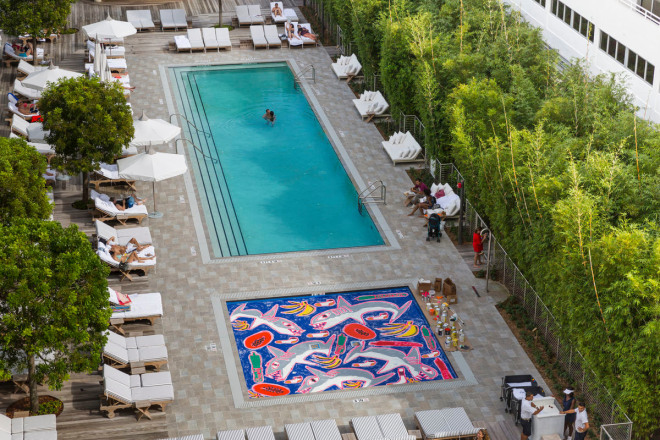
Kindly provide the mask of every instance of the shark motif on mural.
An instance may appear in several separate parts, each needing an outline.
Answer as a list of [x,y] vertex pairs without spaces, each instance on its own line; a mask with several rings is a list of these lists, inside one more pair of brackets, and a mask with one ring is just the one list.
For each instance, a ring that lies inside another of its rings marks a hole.
[[267,362],[265,375],[270,378],[280,381],[285,380],[292,371],[296,364],[312,365],[316,366],[317,364],[306,359],[313,354],[322,354],[329,357],[335,340],[335,334],[326,342],[318,340],[306,341],[293,346],[285,352],[275,347],[268,346],[268,349],[274,357]]
[[383,301],[368,301],[361,303],[351,304],[340,295],[337,301],[337,307],[317,314],[311,318],[310,325],[318,330],[324,330],[335,326],[347,320],[352,319],[362,324],[366,324],[364,317],[365,314],[380,312],[386,312],[390,313],[390,323],[395,321],[406,312],[413,301],[408,301],[399,308],[394,303]]
[[233,311],[230,316],[230,320],[232,323],[236,321],[240,318],[251,318],[253,320],[247,330],[251,330],[262,325],[266,325],[278,333],[291,336],[299,336],[303,334],[304,330],[290,320],[276,316],[279,305],[273,306],[269,311],[264,314],[258,310],[254,309],[245,309],[246,303],[242,304]]
[[391,378],[396,373],[391,373],[378,377],[376,377],[368,371],[354,368],[339,368],[326,372],[316,369],[310,367],[306,367],[309,372],[314,376],[309,376],[304,379],[297,393],[311,393],[325,391],[335,385],[339,389],[359,387],[362,388],[375,386],[385,382]]
[[419,348],[415,347],[410,350],[407,355],[403,351],[386,348],[371,348],[365,349],[365,344],[361,342],[360,346],[355,347],[348,353],[344,359],[344,363],[347,364],[359,357],[364,357],[384,361],[387,363],[376,372],[380,374],[397,369],[401,367],[406,368],[414,380],[419,380],[423,379],[432,380],[438,376],[438,372],[433,368],[422,363]]

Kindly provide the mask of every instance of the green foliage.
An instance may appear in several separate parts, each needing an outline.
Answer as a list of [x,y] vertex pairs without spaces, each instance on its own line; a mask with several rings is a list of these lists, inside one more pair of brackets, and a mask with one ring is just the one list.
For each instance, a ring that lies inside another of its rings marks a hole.
[[16,139],[0,138],[0,223],[5,224],[16,218],[31,218],[46,219],[53,209],[46,195],[45,181],[42,175],[46,169],[46,160],[35,148],[30,146],[23,139]]
[[[44,128],[51,131],[46,140],[53,146],[57,154],[52,163],[57,167],[66,170],[69,174],[88,173],[98,168],[100,162],[111,162],[133,138],[134,128],[130,108],[127,104],[121,86],[116,82],[102,82],[96,77],[88,78],[84,76],[76,78],[65,79],[45,89],[40,100],[39,107],[44,118]],[[87,199],[87,185],[83,184],[83,199]]]
[[[107,268],[95,254],[86,236],[73,225],[65,229],[57,222],[29,219],[20,219],[7,226],[0,225],[0,271],[3,275],[0,279],[0,345],[4,348],[0,353],[0,373],[6,377],[9,371],[28,369],[32,412],[38,412],[37,383],[45,380],[51,388],[59,389],[70,372],[90,372],[99,365],[101,352],[106,340],[104,332],[107,328],[111,312],[107,298]],[[37,361],[33,372],[29,368],[31,360]]]
[[37,415],[57,414],[63,406],[63,402],[59,400],[52,400],[47,402],[39,404],[39,409]]

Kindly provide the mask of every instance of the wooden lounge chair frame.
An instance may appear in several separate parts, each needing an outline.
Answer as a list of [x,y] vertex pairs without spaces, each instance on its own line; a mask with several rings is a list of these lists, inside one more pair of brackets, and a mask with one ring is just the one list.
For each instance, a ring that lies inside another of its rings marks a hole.
[[113,220],[117,220],[121,225],[126,225],[128,220],[137,220],[139,225],[146,218],[148,217],[148,214],[126,214],[120,213],[116,214],[107,212],[101,209],[94,205],[94,210],[92,214],[94,220],[98,220],[104,222]]
[[149,321],[150,326],[154,326],[155,320],[161,317],[160,315],[153,315],[149,316],[130,318],[110,318],[110,327],[115,330],[121,335],[125,335],[125,331],[122,326],[126,323],[140,321]]
[[127,185],[131,191],[137,191],[135,185],[136,181],[127,179],[110,179],[106,177],[101,174],[94,172],[99,177],[93,180],[90,179],[89,183],[94,185],[95,189],[98,191],[101,184],[107,184],[114,185],[112,184],[123,185]]
[[138,362],[132,362],[126,363],[121,360],[115,358],[104,352],[103,355],[104,363],[113,367],[120,370],[130,369],[131,374],[140,374],[145,372],[147,367],[153,367],[158,372],[162,367],[168,363],[167,359],[154,361]]
[[[137,410],[136,418],[138,422],[145,415],[150,421],[152,418],[150,412],[151,406],[159,406],[161,411],[165,412],[167,405],[173,401],[138,401],[134,403],[127,403],[110,396],[104,393],[103,396],[106,402],[105,406],[102,399],[100,409],[101,412],[107,412],[106,416],[110,419],[115,418],[115,411],[125,409],[133,409]],[[103,386],[103,381],[101,381],[101,386]]]

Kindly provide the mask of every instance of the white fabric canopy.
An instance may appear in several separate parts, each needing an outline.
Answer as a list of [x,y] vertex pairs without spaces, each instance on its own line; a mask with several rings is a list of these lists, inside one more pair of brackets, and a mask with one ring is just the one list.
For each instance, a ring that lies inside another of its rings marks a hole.
[[149,119],[144,111],[141,117],[133,123],[135,129],[134,138],[129,144],[135,146],[148,146],[168,143],[181,133],[181,128],[165,121],[161,119]]
[[185,156],[177,154],[163,153],[156,152],[152,154],[144,153],[117,160],[119,177],[127,179],[156,182],[184,174],[187,170]]
[[59,68],[51,63],[51,65],[46,69],[30,73],[22,82],[23,85],[30,88],[38,90],[44,90],[49,82],[54,83],[64,78],[74,78],[82,76],[83,74]]
[[129,22],[115,20],[108,16],[105,20],[87,25],[82,27],[88,37],[95,39],[106,39],[123,38],[137,33],[136,28]]

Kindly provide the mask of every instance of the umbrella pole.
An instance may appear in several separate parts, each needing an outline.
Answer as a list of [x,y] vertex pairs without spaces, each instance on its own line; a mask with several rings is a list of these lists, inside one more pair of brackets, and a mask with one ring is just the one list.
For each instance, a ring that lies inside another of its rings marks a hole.
[[153,212],[149,213],[149,218],[162,218],[163,216],[162,212],[157,211],[156,203],[155,190],[155,181],[152,181],[152,193],[154,205],[154,209]]

